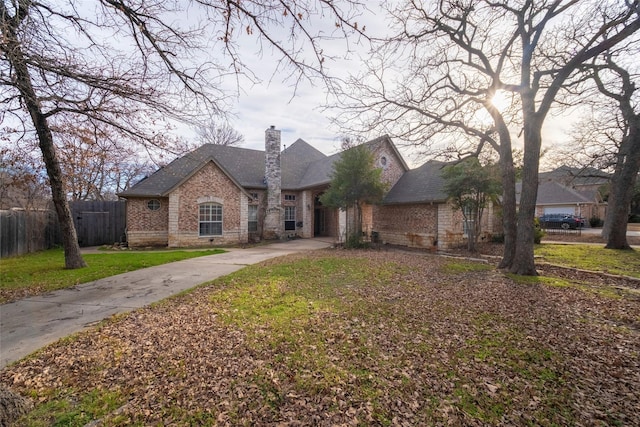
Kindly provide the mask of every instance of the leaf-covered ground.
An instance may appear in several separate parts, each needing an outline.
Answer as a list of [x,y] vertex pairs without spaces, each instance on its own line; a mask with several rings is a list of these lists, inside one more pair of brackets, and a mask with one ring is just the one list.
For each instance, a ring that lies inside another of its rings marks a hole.
[[84,425],[99,418],[103,425],[402,425],[640,425],[640,299],[637,292],[608,288],[607,283],[572,283],[568,277],[515,281],[487,265],[424,254],[388,251],[327,251],[291,256],[248,268],[184,295],[105,323],[99,329],[76,336],[0,372],[0,383],[32,398],[37,407],[21,423],[25,425]]

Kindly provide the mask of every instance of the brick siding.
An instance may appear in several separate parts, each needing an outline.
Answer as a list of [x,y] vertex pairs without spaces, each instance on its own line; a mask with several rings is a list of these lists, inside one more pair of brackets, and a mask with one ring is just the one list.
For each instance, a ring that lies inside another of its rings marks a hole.
[[438,221],[438,212],[437,205],[419,204],[409,204],[405,205],[395,205],[373,206],[373,231],[377,232],[382,242],[395,245],[423,248],[433,248],[437,241]]
[[[188,179],[178,188],[171,193],[170,202],[168,246],[173,247],[196,246],[208,246],[224,244],[244,243],[248,241],[247,225],[248,217],[248,195],[235,185],[236,184],[212,162],[209,162]],[[223,231],[222,236],[199,236],[199,203],[211,201],[223,205]]]
[[169,198],[156,198],[160,203],[160,209],[153,211],[148,208],[148,202],[153,198],[129,198],[127,201],[127,239],[129,246],[133,247],[154,246],[166,246],[168,242],[168,231],[167,227],[169,214]]

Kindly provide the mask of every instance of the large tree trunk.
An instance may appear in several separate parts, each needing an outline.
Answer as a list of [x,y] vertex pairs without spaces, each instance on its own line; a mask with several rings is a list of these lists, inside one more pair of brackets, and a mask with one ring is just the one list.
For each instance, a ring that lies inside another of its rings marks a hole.
[[524,141],[524,158],[521,195],[518,214],[517,235],[517,244],[515,256],[509,271],[521,275],[537,275],[534,259],[534,221],[538,187],[538,173],[541,144],[541,123],[534,117],[525,118]]
[[517,244],[517,217],[515,183],[515,170],[514,166],[510,131],[506,125],[500,113],[494,109],[489,109],[497,129],[499,140],[498,152],[499,156],[499,163],[501,175],[501,181],[503,189],[502,200],[502,217],[504,241],[504,246],[503,257],[498,267],[502,269],[509,269],[513,262],[515,256]]
[[30,78],[29,72],[16,36],[15,31],[7,30],[9,36],[5,41],[8,47],[6,54],[14,68],[16,86],[20,92],[35,127],[51,187],[53,203],[55,207],[62,233],[64,251],[65,255],[65,268],[72,269],[84,267],[87,265],[81,255],[73,220],[66,196],[62,173],[53,141],[53,137],[45,115],[42,111]]
[[500,159],[501,177],[503,189],[502,206],[502,216],[504,240],[504,246],[503,257],[499,265],[500,269],[509,269],[512,265],[515,257],[517,245],[517,212],[516,205],[515,174],[510,137],[507,131],[507,139],[501,137],[500,146]]
[[41,120],[44,124],[40,123],[36,126],[44,126],[38,129],[39,146],[42,152],[50,183],[53,201],[56,211],[61,229],[65,259],[65,268],[72,269],[86,267],[87,265],[81,255],[76,232],[70,208],[66,198],[66,194],[60,166],[55,150],[51,133],[46,124],[46,120],[43,116]]
[[640,166],[640,129],[637,123],[631,126],[629,134],[622,143],[619,152],[616,167],[611,182],[611,191],[608,208],[605,220],[606,228],[602,230],[606,235],[607,241],[606,248],[611,249],[631,249],[626,237],[628,221],[628,215],[635,184]]
[[609,184],[609,193],[607,201],[607,206],[605,216],[603,220],[603,224],[601,232],[601,237],[606,241],[608,241],[613,222],[611,218],[611,210],[614,205],[615,193],[613,190],[614,187],[613,180],[615,176],[615,172]]

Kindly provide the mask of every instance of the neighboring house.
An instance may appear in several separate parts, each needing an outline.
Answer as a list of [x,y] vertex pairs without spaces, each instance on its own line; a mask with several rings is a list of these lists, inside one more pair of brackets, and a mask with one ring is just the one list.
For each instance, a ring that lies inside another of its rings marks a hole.
[[[610,176],[594,168],[571,168],[567,166],[562,166],[552,171],[540,173],[539,178],[538,196],[536,203],[536,216],[547,214],[571,214],[581,216],[588,219],[594,217],[604,219],[607,205],[602,199],[601,187],[609,183]],[[520,183],[517,187],[518,199],[520,192],[521,186]]]
[[[341,156],[341,152],[328,157],[300,139],[281,152],[280,132],[272,126],[265,131],[265,151],[209,144],[204,145],[167,165],[120,194],[127,202],[127,237],[130,247],[158,245],[176,247],[242,243],[264,239],[330,237],[342,242],[349,214],[322,206],[318,197],[329,187],[334,164]],[[363,210],[363,228],[368,234],[375,231],[382,242],[417,247],[444,248],[462,241],[464,236],[461,214],[453,210],[442,193],[441,162],[429,162],[417,169],[410,170],[389,137],[384,136],[365,143],[375,156],[376,165],[382,169],[382,178],[390,187],[382,205],[366,206]]]

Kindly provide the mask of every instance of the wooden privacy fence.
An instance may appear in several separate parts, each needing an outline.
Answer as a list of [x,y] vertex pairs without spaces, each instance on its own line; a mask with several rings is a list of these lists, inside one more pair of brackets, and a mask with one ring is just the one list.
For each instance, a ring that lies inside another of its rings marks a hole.
[[[62,243],[60,230],[55,211],[51,210],[32,211],[16,210],[2,210],[0,214],[0,258],[19,255],[40,250],[48,249]],[[95,246],[107,244],[121,243],[126,241],[126,206],[124,201],[77,201],[69,203],[80,246]]]
[[0,258],[9,257],[51,248],[60,243],[60,233],[55,212],[48,210],[25,211],[23,210],[2,210],[0,213]]
[[126,205],[124,201],[77,201],[70,203],[70,206],[80,246],[95,246],[108,244],[121,243],[126,241]]

